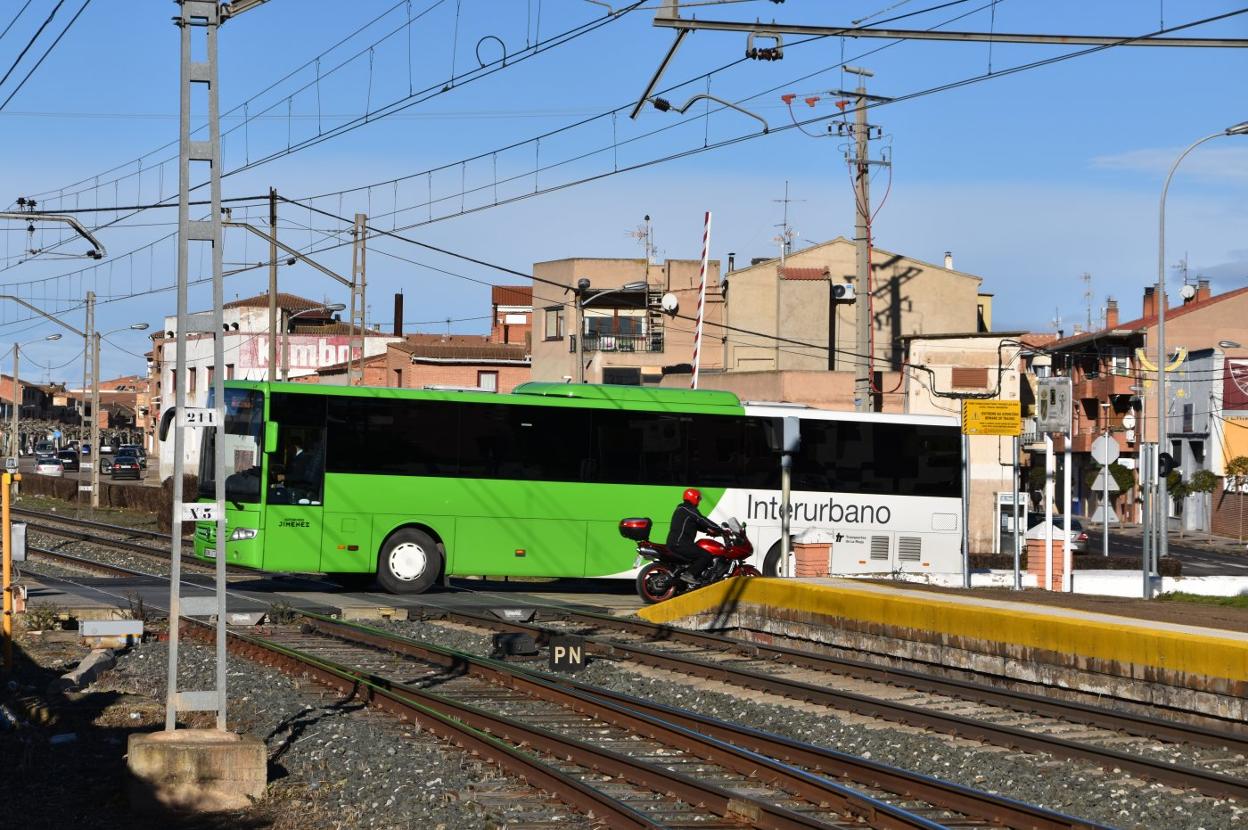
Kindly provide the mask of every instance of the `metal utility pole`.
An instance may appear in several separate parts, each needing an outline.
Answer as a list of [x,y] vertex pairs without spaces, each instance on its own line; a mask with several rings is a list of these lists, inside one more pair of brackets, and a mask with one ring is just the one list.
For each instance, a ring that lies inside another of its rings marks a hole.
[[[166,731],[175,731],[179,711],[216,711],[216,729],[226,730],[226,637],[224,475],[224,368],[222,261],[221,172],[218,66],[218,32],[223,18],[259,4],[244,1],[224,10],[216,0],[179,0],[179,16],[174,20],[180,31],[180,110],[177,319],[176,327],[174,455],[167,695],[166,702]],[[197,421],[215,423],[214,455],[215,505],[197,505],[194,498],[185,504],[183,483],[187,424],[186,353],[188,314],[189,242],[211,244],[214,354],[214,413]],[[179,616],[208,616],[217,615],[215,688],[199,691],[178,691]],[[180,576],[182,543],[180,529],[183,521],[215,521],[216,591],[214,597],[182,597]],[[210,212],[206,220],[190,219],[191,162],[206,163],[210,169]],[[198,84],[207,86],[207,113],[196,114],[207,119],[207,139],[192,140],[192,89]],[[192,59],[192,37],[203,37],[202,60]]]
[[[873,410],[871,393],[872,377],[870,294],[870,251],[869,246],[870,202],[869,191],[870,169],[868,157],[869,126],[867,122],[867,98],[865,81],[860,81],[855,91],[855,120],[853,131],[855,142],[855,156],[852,161],[855,187],[855,213],[856,287],[858,296],[856,303],[856,370],[854,390],[855,409],[859,412],[869,412]],[[845,66],[844,71],[858,75],[862,78],[873,77],[873,72],[863,68]]]
[[277,379],[277,333],[278,297],[277,226],[277,191],[271,187],[269,193],[269,222],[270,226],[269,263],[268,369],[267,374],[268,381],[272,382]]
[[363,375],[365,340],[366,308],[366,247],[367,215],[357,212],[354,217],[352,256],[352,274],[350,307],[352,340],[354,341],[358,330],[359,342],[358,369],[355,356],[349,353],[348,366],[348,385],[363,385]]

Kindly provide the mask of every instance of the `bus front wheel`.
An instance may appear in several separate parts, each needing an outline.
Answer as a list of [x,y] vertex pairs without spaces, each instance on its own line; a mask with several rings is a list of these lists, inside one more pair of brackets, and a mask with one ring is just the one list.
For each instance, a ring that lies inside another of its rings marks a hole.
[[379,555],[377,577],[381,586],[388,592],[402,594],[415,594],[424,592],[435,583],[443,568],[443,556],[439,546],[428,534],[414,528],[405,528],[397,531],[388,538]]

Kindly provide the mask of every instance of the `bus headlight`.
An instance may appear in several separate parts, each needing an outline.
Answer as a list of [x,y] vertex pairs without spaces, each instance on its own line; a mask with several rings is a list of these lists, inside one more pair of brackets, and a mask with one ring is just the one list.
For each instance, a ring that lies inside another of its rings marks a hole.
[[258,535],[258,529],[240,527],[234,529],[229,538],[229,541],[241,541],[253,539]]

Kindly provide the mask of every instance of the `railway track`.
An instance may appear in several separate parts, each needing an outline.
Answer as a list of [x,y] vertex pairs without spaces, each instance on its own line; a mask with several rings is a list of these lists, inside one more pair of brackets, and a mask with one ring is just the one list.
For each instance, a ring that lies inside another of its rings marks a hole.
[[[22,509],[11,509],[13,515],[26,518],[27,530],[56,537],[90,544],[138,557],[140,561],[158,563],[163,572],[159,575],[166,576],[169,565],[171,536],[160,532],[128,527],[90,520]],[[183,567],[197,572],[215,572],[214,565],[184,554],[181,559]],[[254,575],[254,571],[239,568],[227,564],[227,571],[233,573],[248,573]],[[164,544],[164,550],[135,540],[156,540]],[[109,564],[115,564],[124,572],[132,562],[120,563],[100,563],[102,568]],[[184,544],[192,544],[191,537],[183,537]]]
[[[1248,800],[1248,739],[1241,728],[1212,729],[1038,696],[981,684],[938,677],[792,649],[597,614],[547,608],[538,623],[525,623],[468,612],[438,610],[428,616],[487,630],[530,633],[539,643],[554,635],[581,635],[590,653],[822,705],[842,711],[1014,749],[1085,762],[1211,796]],[[1168,758],[1178,753],[1184,757],[1182,764]]]
[[308,613],[301,627],[273,630],[264,636],[231,633],[230,648],[255,660],[301,674],[409,719],[483,756],[614,827],[937,828],[941,827],[1092,828],[1098,825],[950,783],[681,710],[662,706],[572,681],[553,679],[530,670]]

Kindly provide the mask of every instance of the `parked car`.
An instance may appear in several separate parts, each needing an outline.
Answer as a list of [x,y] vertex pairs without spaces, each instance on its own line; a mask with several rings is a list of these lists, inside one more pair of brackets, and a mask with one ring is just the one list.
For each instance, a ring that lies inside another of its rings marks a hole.
[[146,470],[148,466],[148,461],[146,452],[140,445],[134,444],[124,444],[119,446],[118,451],[118,455],[122,454],[131,453],[137,455],[142,469]]
[[[1088,537],[1078,517],[1073,517],[1070,521],[1070,528],[1067,535],[1069,548],[1075,554],[1086,552]],[[1044,514],[1034,513],[1028,515],[1028,528],[1025,538],[1029,540],[1041,540],[1045,538]],[[1054,538],[1060,541],[1061,533],[1066,527],[1066,517],[1062,515],[1055,515],[1052,520],[1055,529]]]
[[129,476],[137,480],[142,478],[142,472],[139,457],[131,453],[122,453],[112,457],[109,472],[114,480]]
[[38,474],[53,477],[61,477],[64,473],[64,466],[61,460],[57,456],[48,455],[46,456],[37,457],[34,472]]
[[78,454],[75,450],[62,450],[55,454],[62,461],[64,472],[78,472],[80,469],[80,461]]

